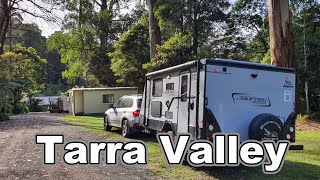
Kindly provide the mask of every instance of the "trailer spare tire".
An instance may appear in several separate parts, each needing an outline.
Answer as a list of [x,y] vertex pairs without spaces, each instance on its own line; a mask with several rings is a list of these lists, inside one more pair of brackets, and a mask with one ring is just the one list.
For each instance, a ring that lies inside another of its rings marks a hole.
[[255,117],[252,121],[249,127],[249,139],[252,139],[260,141],[265,140],[276,140],[274,141],[281,139],[281,132],[283,128],[283,124],[280,120],[279,118],[274,115],[266,113],[264,113]]

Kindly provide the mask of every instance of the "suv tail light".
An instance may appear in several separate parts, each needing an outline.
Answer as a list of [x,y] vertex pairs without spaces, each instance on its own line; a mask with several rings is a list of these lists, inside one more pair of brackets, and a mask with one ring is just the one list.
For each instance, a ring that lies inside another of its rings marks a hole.
[[133,116],[135,117],[139,117],[140,113],[140,110],[137,110],[133,112]]

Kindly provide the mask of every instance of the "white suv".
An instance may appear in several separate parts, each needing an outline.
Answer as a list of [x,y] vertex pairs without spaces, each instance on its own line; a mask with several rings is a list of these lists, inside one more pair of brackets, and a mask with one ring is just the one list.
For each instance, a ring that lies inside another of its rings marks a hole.
[[111,128],[114,127],[121,128],[122,130],[122,135],[125,137],[130,137],[128,136],[134,132],[140,131],[142,131],[142,127],[139,126],[139,117],[142,99],[142,95],[126,95],[122,97],[117,101],[116,101],[112,108],[109,109],[105,112],[104,117],[104,129],[107,131],[111,131]]

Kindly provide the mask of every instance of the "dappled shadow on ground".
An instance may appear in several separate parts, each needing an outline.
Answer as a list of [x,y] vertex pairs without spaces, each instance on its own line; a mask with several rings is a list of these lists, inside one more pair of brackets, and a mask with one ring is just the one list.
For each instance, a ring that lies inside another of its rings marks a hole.
[[[241,165],[237,167],[205,167],[193,168],[197,171],[202,171],[208,175],[220,179],[257,179],[320,179],[320,166],[309,164],[289,161],[285,161],[281,171],[276,174],[264,174],[262,171],[262,166],[252,167],[246,167]],[[188,166],[187,162],[185,165]]]
[[32,113],[17,115],[11,117],[11,120],[4,121],[0,121],[0,131],[29,128],[36,128],[48,126],[62,126],[69,125],[69,124],[65,122],[58,119],[55,114],[50,114],[46,112],[42,112],[40,113]]
[[[157,139],[155,134],[151,133],[150,134],[144,133],[136,133],[138,134],[133,134],[135,135],[131,136],[132,140],[139,140],[147,143],[150,142],[154,143],[158,143]],[[120,133],[121,135],[121,130]]]
[[[224,179],[307,179],[320,179],[320,166],[305,163],[289,161],[286,161],[283,166],[282,170],[278,173],[274,175],[265,175],[262,171],[262,166],[254,167],[247,167],[243,166],[235,167],[205,167],[193,168],[186,162],[183,163],[183,166],[189,167],[196,171],[209,176],[213,178]],[[104,132],[103,128],[103,119],[101,116],[101,121],[96,119],[90,120],[82,120],[71,122],[74,126],[82,127],[87,129],[101,132]],[[145,142],[148,146],[152,146],[158,148],[158,142],[154,134],[141,134],[133,134],[130,139],[126,139],[125,141],[135,140],[139,140]],[[113,138],[119,139],[121,136],[121,129],[113,128],[111,132],[112,133],[106,132],[104,136],[103,133],[101,137],[108,139]],[[157,156],[164,156],[159,154],[157,152]],[[81,122],[83,121],[88,121],[85,123]]]
[[[260,179],[307,179],[320,179],[320,166],[304,163],[290,161],[286,160],[281,170],[281,171],[276,174],[264,174],[262,170],[262,166],[252,167],[248,167],[241,165],[237,167],[198,167],[196,168],[192,167],[193,170],[201,172],[209,176],[219,179]],[[134,135],[134,139],[140,140],[149,143],[158,143],[155,135],[143,134]],[[190,166],[187,161],[184,161],[183,166]]]

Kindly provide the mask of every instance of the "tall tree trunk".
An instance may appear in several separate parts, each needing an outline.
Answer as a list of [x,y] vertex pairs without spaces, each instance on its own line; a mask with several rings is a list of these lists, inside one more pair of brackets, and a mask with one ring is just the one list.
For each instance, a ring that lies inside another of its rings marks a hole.
[[199,45],[198,38],[199,40],[198,35],[199,34],[198,27],[197,22],[198,22],[197,18],[197,14],[195,11],[193,15],[194,16],[193,19],[194,17],[193,22],[193,53],[196,58],[197,58],[198,52],[198,47]]
[[[303,34],[304,38],[304,64],[306,68],[307,66],[307,56],[306,41],[306,26],[305,13],[303,14],[304,28],[303,26],[304,30],[303,32],[304,36]],[[306,103],[305,101],[306,105],[306,114],[309,114],[310,113],[309,100],[309,94],[308,96],[309,90],[308,86],[308,82],[306,79],[305,84],[305,99]]]
[[289,10],[289,0],[269,0],[269,22],[270,40],[271,60],[271,64],[277,66],[295,68],[297,67],[293,58],[294,54],[294,49],[293,42],[292,33],[290,25]]
[[158,24],[158,21],[154,15],[154,10],[156,3],[157,0],[146,0],[148,8],[149,16],[149,32],[150,50],[150,60],[154,58],[155,57],[157,53],[156,46],[161,44],[161,41],[160,28]]
[[[106,49],[107,43],[107,36],[106,32],[109,30],[104,29],[100,29],[100,36],[99,34],[100,40],[100,45],[101,49]],[[107,0],[101,0],[101,7],[100,11],[102,12],[107,10],[108,6],[107,5]],[[103,24],[103,22],[100,23]]]
[[82,19],[83,5],[83,0],[79,0],[79,5],[78,20],[78,28],[80,31],[82,24]]
[[0,54],[3,54],[4,50],[4,46],[7,32],[8,32],[9,25],[9,21],[10,17],[6,17],[3,29],[1,32],[0,43]]
[[12,17],[9,17],[9,50],[12,51],[13,50],[12,47],[12,37],[13,39],[12,34]]
[[[293,33],[291,29],[290,17],[289,6],[289,0],[268,0],[269,7],[268,10],[270,41],[271,60],[271,64],[276,66],[294,68],[297,70],[297,65],[294,58],[294,48]],[[295,96],[296,102],[296,112],[301,113],[302,111],[302,106],[300,98],[299,90],[297,80],[296,83],[296,98]]]
[[0,3],[0,54],[3,54],[4,50],[4,44],[5,40],[9,25],[10,11],[9,5],[9,1],[7,0],[1,0]]

